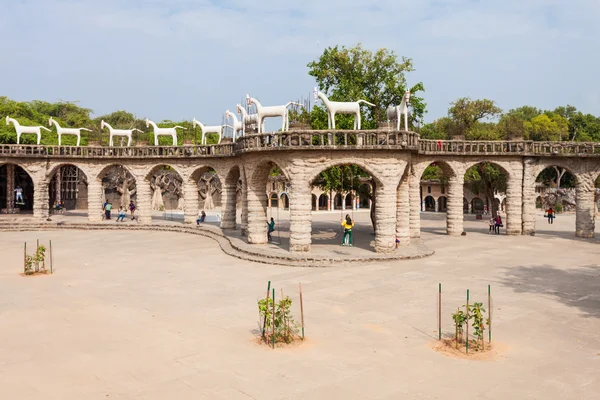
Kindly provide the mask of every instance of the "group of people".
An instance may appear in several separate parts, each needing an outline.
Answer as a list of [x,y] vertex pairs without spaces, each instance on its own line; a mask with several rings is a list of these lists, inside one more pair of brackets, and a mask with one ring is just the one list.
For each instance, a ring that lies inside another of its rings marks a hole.
[[556,215],[556,214],[555,210],[551,207],[550,208],[546,210],[546,216],[548,220],[548,224],[553,224],[553,221]]
[[54,212],[60,212],[64,210],[65,208],[64,203],[61,199],[61,201],[55,201],[55,202],[52,208]]
[[496,235],[500,233],[500,228],[504,226],[503,225],[502,219],[500,215],[498,215],[495,217],[490,218],[489,223],[489,230],[488,234],[492,234],[493,231]]
[[[107,199],[103,205],[104,217],[107,221],[111,219],[111,213],[113,206],[111,202]],[[126,215],[126,207],[120,206],[119,209],[119,213],[117,217],[116,222],[124,222]],[[131,201],[128,207],[131,214],[131,220],[135,220],[135,213],[136,207],[133,201]]]

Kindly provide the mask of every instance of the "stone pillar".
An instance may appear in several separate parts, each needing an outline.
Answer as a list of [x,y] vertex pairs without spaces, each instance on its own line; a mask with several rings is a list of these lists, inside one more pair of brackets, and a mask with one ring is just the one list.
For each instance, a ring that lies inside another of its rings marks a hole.
[[396,210],[396,236],[400,242],[400,246],[408,246],[410,243],[410,211],[409,188],[409,180],[407,175],[405,175],[397,189]]
[[595,223],[594,200],[595,196],[594,181],[590,174],[582,174],[577,176],[576,193],[576,236],[583,238],[591,238],[595,237]]
[[251,183],[248,184],[247,202],[248,212],[248,242],[252,244],[262,244],[267,243],[267,208],[264,197],[264,185],[256,185]]
[[241,199],[241,234],[245,236],[248,234],[248,193],[246,181],[242,180]]
[[536,176],[534,176],[533,165],[535,160],[531,158],[525,158],[523,165],[522,199],[522,234],[527,235],[535,233],[535,225],[536,199],[535,184]]
[[142,178],[141,179],[136,177],[136,193],[137,197],[136,212],[138,215],[138,221],[143,224],[151,224],[152,222],[151,194],[152,192],[149,182]]
[[104,202],[104,190],[101,181],[97,179],[91,178],[88,183],[88,223],[98,223],[102,221],[102,217],[103,211],[102,207]]
[[[6,191],[7,207],[7,213],[12,213],[15,208],[15,191],[14,193],[15,185],[15,164],[6,164],[7,168],[7,187]],[[35,186],[34,189],[35,191]]]
[[356,192],[353,192],[352,195],[352,210],[356,211],[357,209],[357,196]]
[[346,198],[347,194],[344,196],[343,197],[340,193],[341,202],[341,206],[342,210],[345,210],[346,208]]
[[236,196],[237,182],[228,182],[226,178],[222,183],[221,204],[222,215],[221,218],[221,225],[220,225],[222,229],[236,229]]
[[199,196],[197,183],[189,179],[183,182],[184,209],[184,223],[189,224],[195,223],[198,213]]
[[289,250],[292,252],[309,252],[311,249],[312,214],[311,209],[311,187],[306,183],[307,179],[302,175],[292,179],[292,190],[290,198],[290,235]]
[[[513,170],[507,180],[506,209],[505,207],[506,219],[506,235],[522,235],[522,221],[523,199],[522,193],[523,185],[523,181],[522,170]],[[535,196],[532,200],[535,201]]]
[[332,206],[333,198],[331,190],[329,193],[328,200],[328,211],[331,211],[333,209]]
[[379,253],[389,253],[395,251],[396,226],[397,186],[385,185],[380,183],[376,187],[376,199],[375,203],[376,225],[375,250]]
[[435,204],[435,212],[439,212],[439,199],[436,199],[434,200]]
[[413,172],[412,167],[408,177],[409,181],[409,190],[410,212],[410,238],[420,238],[420,211],[421,213],[420,179]]
[[449,179],[448,186],[447,209],[447,231],[448,235],[458,236],[462,234],[463,230],[463,208],[464,186],[464,175],[459,173],[460,176],[454,176]]
[[55,201],[60,203],[62,195],[61,191],[62,183],[62,167],[58,167],[55,176],[56,181],[55,190]]
[[49,187],[48,183],[46,179],[42,178],[34,182],[33,214],[35,218],[39,219],[44,220],[48,219],[49,215]]

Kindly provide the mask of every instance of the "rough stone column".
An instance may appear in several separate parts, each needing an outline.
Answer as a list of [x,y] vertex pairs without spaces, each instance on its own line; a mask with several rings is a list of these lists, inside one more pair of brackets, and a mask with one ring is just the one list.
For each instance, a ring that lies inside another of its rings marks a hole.
[[514,168],[507,180],[506,209],[505,208],[506,218],[506,235],[522,235],[522,220],[523,198],[522,194],[523,182],[522,170],[516,170]]
[[435,199],[437,200],[433,200],[435,201],[435,212],[439,212],[439,200]]
[[311,249],[312,214],[311,209],[311,188],[307,183],[308,179],[304,175],[292,176],[290,202],[290,239],[289,250],[292,252],[309,252]]
[[242,180],[241,199],[241,235],[248,235],[248,189],[245,180]]
[[375,203],[376,225],[375,251],[379,253],[389,253],[395,250],[396,229],[397,185],[390,185],[378,184],[376,187],[376,199]]
[[265,198],[264,185],[254,185],[249,182],[247,197],[248,221],[247,232],[248,230],[248,242],[252,244],[263,244],[268,242],[267,233],[267,218]]
[[102,221],[102,214],[103,212],[102,207],[104,199],[104,192],[101,181],[96,179],[91,178],[88,183],[88,221],[91,223],[97,223]]
[[55,190],[55,201],[60,203],[62,199],[62,192],[61,188],[62,186],[62,167],[58,167],[55,176],[56,181]]
[[136,212],[138,215],[138,221],[143,224],[151,224],[152,221],[151,195],[152,191],[150,185],[145,179],[136,177],[136,190],[137,188],[136,197],[137,197]]
[[412,168],[408,177],[409,181],[409,190],[410,212],[410,238],[420,238],[420,215],[421,209],[420,186],[419,177],[416,176]]
[[[14,193],[15,185],[15,164],[6,164],[7,170],[7,187],[6,191],[7,207],[7,212],[10,213],[14,212],[15,206],[15,191]],[[34,189],[35,192],[35,186]]]
[[523,167],[522,200],[522,234],[527,235],[535,233],[535,215],[536,207],[535,178],[533,168],[534,159],[525,157]]
[[595,237],[595,225],[594,200],[595,196],[594,181],[590,174],[582,174],[577,176],[576,193],[576,237],[591,238]]
[[[221,223],[220,225],[222,229],[236,229],[236,196],[237,182],[232,183],[227,181],[227,179],[223,180],[221,198],[222,210]],[[279,207],[279,201],[278,204]]]
[[410,243],[410,211],[409,188],[409,180],[407,175],[402,180],[397,190],[396,209],[396,236],[400,241],[400,246],[408,246]]
[[183,185],[184,207],[184,223],[194,223],[198,215],[198,208],[199,200],[198,187],[196,182],[188,180],[186,180]]
[[448,187],[447,210],[447,234],[455,236],[461,235],[463,231],[463,222],[464,218],[463,211],[464,183],[464,175],[459,173],[458,176],[449,177]]
[[44,220],[48,219],[49,215],[49,186],[47,181],[44,178],[34,181],[33,212],[34,217],[40,219]]
[[346,210],[346,198],[347,194],[346,196],[341,196],[341,197],[342,205],[341,203],[342,210]]
[[327,210],[330,211],[332,210],[332,204],[333,200],[332,197],[332,193],[331,191],[329,192],[328,201]]

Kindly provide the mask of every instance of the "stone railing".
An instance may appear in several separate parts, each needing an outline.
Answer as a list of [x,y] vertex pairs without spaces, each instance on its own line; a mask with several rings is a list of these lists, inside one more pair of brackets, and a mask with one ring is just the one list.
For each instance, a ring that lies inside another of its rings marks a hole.
[[246,152],[268,150],[313,149],[336,149],[340,150],[347,149],[394,149],[417,150],[418,142],[418,133],[403,131],[377,131],[373,130],[357,131],[335,131],[331,130],[319,131],[294,131],[247,135],[238,139],[236,143],[236,152]]
[[452,140],[424,140],[420,139],[418,150],[419,154],[477,155],[509,155],[532,156],[538,155],[587,157],[591,156],[600,157],[600,143],[586,142],[545,142],[523,141],[474,141]]
[[89,158],[193,158],[234,156],[238,153],[261,151],[317,149],[339,150],[352,149],[370,150],[375,149],[386,149],[414,151],[427,155],[439,154],[444,155],[508,155],[533,156],[600,157],[600,143],[580,142],[491,141],[437,140],[420,140],[417,133],[405,131],[392,131],[370,130],[357,131],[345,130],[327,130],[319,131],[307,130],[256,134],[251,134],[238,138],[237,142],[212,145],[109,147],[103,146],[80,146],[0,145],[0,157],[44,157]]
[[25,157],[30,156],[53,157],[94,158],[162,158],[213,157],[234,156],[234,143],[225,143],[227,144],[201,146],[197,145],[171,146],[122,147],[58,146],[26,145],[0,145],[0,157]]

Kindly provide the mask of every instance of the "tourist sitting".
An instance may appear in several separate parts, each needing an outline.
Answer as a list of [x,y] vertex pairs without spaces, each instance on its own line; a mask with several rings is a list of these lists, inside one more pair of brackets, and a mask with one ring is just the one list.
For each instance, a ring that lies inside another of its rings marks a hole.
[[498,234],[499,234],[500,230],[500,227],[503,227],[502,219],[500,215],[498,214],[495,219],[495,233]]
[[119,210],[119,214],[116,220],[116,222],[120,222],[118,221],[124,222],[124,219],[126,215],[126,211],[124,207],[120,207]]
[[196,218],[197,225],[204,222],[206,217],[206,214],[204,210],[202,210],[200,215],[199,213],[197,220]]
[[347,213],[345,219],[341,220],[341,226],[342,226],[344,230],[342,242],[342,246],[353,246],[352,232],[352,228],[354,225],[354,223],[351,218]]

